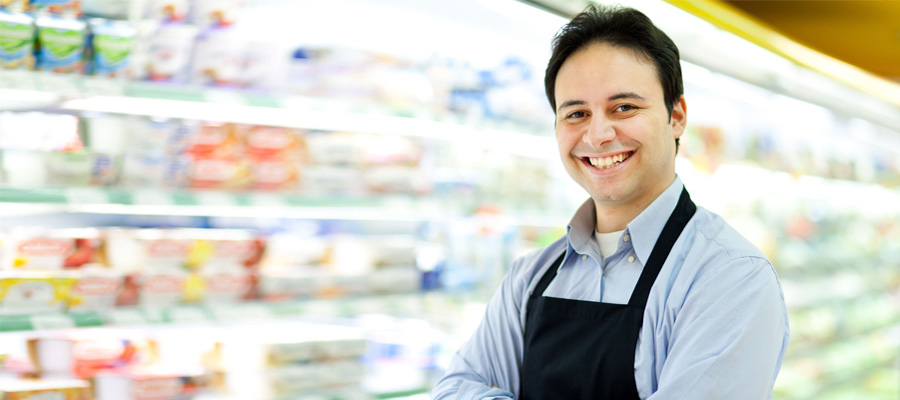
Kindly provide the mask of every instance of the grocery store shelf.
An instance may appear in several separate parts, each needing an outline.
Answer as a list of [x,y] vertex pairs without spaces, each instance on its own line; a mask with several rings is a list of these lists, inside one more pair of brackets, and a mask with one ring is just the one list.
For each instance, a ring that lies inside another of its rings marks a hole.
[[402,197],[343,198],[339,197],[308,197],[286,194],[264,193],[234,193],[211,191],[126,190],[122,189],[83,187],[61,188],[30,188],[0,187],[0,203],[45,204],[58,205],[58,212],[105,214],[154,215],[267,218],[409,221],[433,221],[462,216],[461,210],[450,210],[425,200]]
[[74,112],[100,112],[132,115],[214,121],[320,130],[396,135],[454,142],[481,149],[554,161],[557,157],[554,138],[490,128],[476,128],[472,126],[421,118],[391,115],[384,109],[366,111],[364,107],[354,108],[351,102],[294,96],[282,96],[258,92],[115,80],[98,77],[54,74],[44,72],[10,71],[0,75],[0,88],[7,88],[19,93],[29,93],[35,96],[54,94],[61,96],[63,100],[48,99],[46,106]]
[[[269,193],[138,189],[132,190],[95,187],[72,187],[28,188],[0,186],[0,203],[22,205],[22,210],[7,206],[2,215],[13,216],[17,215],[61,213],[219,217],[305,219],[316,220],[335,220],[433,222],[452,221],[473,216],[473,208],[445,198],[398,196],[358,197],[314,197],[289,194]],[[567,223],[569,216],[531,210],[519,212],[513,211],[481,217],[496,225],[534,227],[562,227]],[[512,206],[503,210],[515,210]]]
[[331,299],[315,299],[276,303],[256,302],[248,302],[225,305],[183,305],[159,308],[141,307],[118,308],[105,311],[58,313],[46,313],[15,315],[3,315],[0,319],[0,332],[47,330],[112,326],[116,327],[170,324],[193,324],[230,323],[244,321],[306,316],[327,317],[348,317],[369,312],[381,312],[391,314],[399,314],[412,313],[425,306],[427,293],[399,294],[359,296]]

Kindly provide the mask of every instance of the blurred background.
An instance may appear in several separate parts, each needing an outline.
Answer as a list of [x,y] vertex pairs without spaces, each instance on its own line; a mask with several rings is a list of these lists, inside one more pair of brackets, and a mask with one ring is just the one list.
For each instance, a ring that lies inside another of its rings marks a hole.
[[[558,239],[575,208],[588,197],[560,167],[542,80],[552,36],[587,0],[437,0],[0,0],[0,333],[0,399],[132,400],[227,400],[424,398],[456,349],[471,333],[513,258]],[[775,387],[775,399],[899,399],[900,390],[900,1],[687,1],[635,0],[622,3],[642,10],[672,37],[681,50],[690,119],[676,168],[698,204],[720,214],[768,255],[779,273],[790,315],[792,339]]]

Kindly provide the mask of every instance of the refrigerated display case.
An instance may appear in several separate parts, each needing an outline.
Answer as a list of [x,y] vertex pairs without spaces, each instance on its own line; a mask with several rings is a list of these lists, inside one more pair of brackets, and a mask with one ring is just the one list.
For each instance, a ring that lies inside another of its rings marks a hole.
[[[80,74],[10,68],[0,70],[0,172],[0,312],[1,374],[72,379],[71,365],[56,371],[36,368],[39,341],[86,348],[87,360],[114,372],[103,376],[105,398],[127,388],[238,400],[247,381],[273,399],[295,395],[346,398],[398,397],[425,393],[452,353],[478,323],[486,301],[514,256],[554,240],[586,194],[568,178],[557,161],[551,113],[543,100],[541,74],[551,36],[565,19],[515,1],[407,2],[398,0],[325,2],[272,0],[216,1],[82,1],[83,8],[60,8],[66,18],[84,20],[85,32],[133,44],[119,48],[117,71],[97,70],[95,52]],[[657,20],[683,50],[686,94],[692,115],[675,167],[699,204],[719,213],[767,253],[778,271],[790,313],[792,340],[775,389],[777,399],[895,398],[900,377],[900,224],[900,157],[900,106],[798,66],[660,1],[634,3]],[[337,331],[368,347],[338,357],[343,346],[311,335]],[[68,380],[58,389],[78,392],[83,384]],[[234,338],[259,338],[250,345]],[[260,362],[243,365],[244,355]]]

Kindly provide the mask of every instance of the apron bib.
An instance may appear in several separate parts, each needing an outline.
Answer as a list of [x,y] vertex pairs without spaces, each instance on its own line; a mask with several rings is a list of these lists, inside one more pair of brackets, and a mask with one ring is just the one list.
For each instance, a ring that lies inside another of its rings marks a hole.
[[697,208],[684,188],[677,203],[656,243],[627,304],[614,304],[549,297],[542,294],[553,279],[564,257],[565,251],[545,273],[528,300],[524,341],[522,381],[519,400],[573,399],[596,400],[607,399],[614,400],[639,399],[634,377],[634,356],[649,292],[672,247]]

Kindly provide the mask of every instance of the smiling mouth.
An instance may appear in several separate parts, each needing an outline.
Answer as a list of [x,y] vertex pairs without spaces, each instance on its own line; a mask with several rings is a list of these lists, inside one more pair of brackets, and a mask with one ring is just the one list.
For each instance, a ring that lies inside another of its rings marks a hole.
[[620,164],[632,156],[634,152],[625,152],[613,156],[605,157],[585,157],[582,159],[592,166],[599,169],[607,169],[612,168]]

